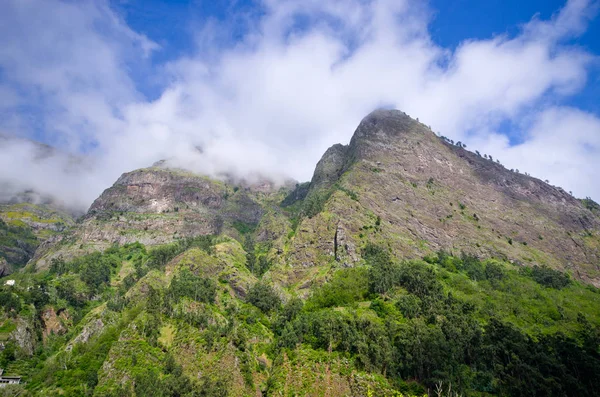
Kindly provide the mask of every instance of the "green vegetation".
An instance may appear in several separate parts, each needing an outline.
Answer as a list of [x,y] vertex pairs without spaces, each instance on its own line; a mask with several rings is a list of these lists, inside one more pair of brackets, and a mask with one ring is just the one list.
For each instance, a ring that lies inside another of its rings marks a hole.
[[239,221],[234,221],[232,225],[240,234],[244,235],[252,233],[256,229],[256,225],[254,225],[247,223]]
[[265,313],[268,313],[272,311],[277,309],[281,304],[281,300],[275,290],[270,286],[261,282],[259,282],[252,286],[248,293],[247,301],[258,308]]
[[333,278],[328,282],[313,291],[312,295],[308,300],[306,304],[307,308],[312,309],[325,308],[341,306],[361,301],[368,295],[368,279],[369,273],[365,267],[355,268],[341,269],[335,273]]
[[215,298],[216,286],[212,280],[204,278],[194,274],[187,269],[183,269],[180,273],[174,276],[167,291],[168,298],[174,302],[178,302],[180,299],[185,297],[196,301],[208,303],[213,303]]
[[356,192],[343,186],[338,182],[331,187],[313,191],[310,191],[302,202],[301,214],[309,218],[313,217],[324,210],[325,205],[333,193],[337,190],[341,191],[348,195],[352,200],[359,201],[359,197]]
[[593,200],[589,197],[585,197],[587,198],[581,200],[584,206],[588,209],[592,211],[600,211],[600,205]]
[[529,276],[535,280],[539,284],[551,288],[557,289],[561,289],[569,285],[571,281],[569,277],[565,274],[556,270],[549,268],[546,266],[537,266],[537,265],[531,268],[523,268],[522,273]]
[[0,258],[4,258],[9,263],[20,267],[26,264],[34,252],[39,243],[38,239],[27,225],[23,224],[16,226],[7,224],[0,218]]
[[[581,394],[590,393],[599,385],[599,379],[592,374],[600,368],[598,314],[594,313],[595,326],[581,313],[577,313],[576,298],[586,289],[582,286],[576,287],[579,292],[568,298],[564,295],[560,297],[547,290],[549,299],[555,298],[573,311],[568,313],[565,306],[562,310],[563,318],[538,312],[538,304],[533,301],[524,304],[520,314],[499,311],[507,299],[514,299],[535,286],[517,271],[495,261],[482,262],[466,253],[460,259],[444,253],[428,259],[431,264],[419,261],[395,263],[386,250],[375,246],[366,246],[365,259],[370,264],[368,277],[355,277],[350,284],[347,270],[338,271],[332,281],[314,292],[304,310],[284,333],[285,345],[290,348],[300,343],[308,343],[315,349],[325,349],[343,352],[353,358],[358,367],[405,379],[416,378],[432,389],[439,382],[452,385],[454,389],[463,393],[482,393],[524,395],[529,390],[537,390],[544,395]],[[530,317],[545,318],[546,331],[533,333],[518,324]],[[378,315],[374,317],[357,306],[368,294],[371,300],[370,309]],[[556,324],[574,322],[571,332],[554,331]],[[585,294],[595,302],[599,302],[598,291]],[[324,309],[335,305],[346,306],[345,310]],[[477,298],[466,296],[465,292],[472,289]],[[499,292],[498,302],[494,302],[495,292]]]
[[325,204],[332,194],[331,190],[320,192],[313,192],[309,194],[303,202],[303,214],[309,218],[311,218],[323,211]]
[[[30,327],[37,329],[34,353],[28,353],[9,337],[0,356],[0,365],[25,377],[27,384],[18,390],[24,395],[85,395],[106,396],[141,395],[180,396],[252,394],[259,388],[264,395],[277,395],[287,389],[303,396],[324,389],[330,381],[347,392],[356,388],[375,395],[421,396],[438,388],[466,395],[526,395],[533,389],[540,395],[593,395],[600,385],[597,374],[600,369],[600,293],[595,288],[581,284],[560,272],[544,267],[521,268],[499,260],[479,258],[466,252],[458,256],[442,251],[419,260],[399,262],[384,245],[368,244],[361,249],[365,265],[352,268],[331,269],[324,282],[313,284],[305,300],[289,296],[270,281],[251,282],[244,298],[235,293],[236,278],[224,280],[210,269],[217,260],[213,237],[199,237],[149,249],[138,243],[114,247],[67,261],[56,258],[47,272],[18,274],[15,287],[1,286],[0,299],[3,309],[0,334],[15,332],[17,321],[30,321]],[[42,336],[43,312],[49,308],[69,320],[69,328],[56,335]],[[331,371],[326,383],[314,376]],[[296,374],[309,383],[288,382]],[[253,254],[262,257],[264,251],[259,246]]]
[[358,201],[358,194],[355,192],[351,190],[341,186],[337,185],[338,190],[339,190],[345,193],[353,200]]

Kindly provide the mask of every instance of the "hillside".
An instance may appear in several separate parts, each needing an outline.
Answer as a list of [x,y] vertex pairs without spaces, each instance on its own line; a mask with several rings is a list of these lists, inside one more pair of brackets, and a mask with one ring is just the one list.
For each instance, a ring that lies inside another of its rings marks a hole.
[[64,235],[61,243],[43,247],[36,255],[37,268],[47,268],[51,259],[59,257],[70,258],[79,254],[105,249],[116,243],[121,244],[140,242],[147,245],[165,244],[179,239],[196,236],[225,234],[239,239],[247,231],[255,231],[263,221],[282,212],[278,204],[289,191],[287,187],[279,187],[267,180],[254,183],[239,181],[213,179],[181,170],[155,166],[130,172],[123,175],[93,203],[81,222]]
[[[319,255],[337,251],[336,259],[352,264],[357,262],[356,251],[368,241],[383,242],[402,257],[413,258],[442,249],[458,253],[464,250],[475,255],[500,258],[524,265],[545,265],[572,273],[574,277],[599,285],[600,279],[600,218],[571,195],[538,179],[508,170],[499,164],[440,139],[427,127],[399,111],[380,110],[372,113],[361,122],[348,146],[336,145],[328,150],[317,166],[306,197],[312,218],[303,220],[292,248],[291,262],[306,266],[317,264]],[[329,242],[309,252],[300,249],[307,241]],[[335,236],[342,233],[346,241],[338,250],[334,243]]]
[[[158,396],[424,396],[454,395],[475,396],[585,396],[600,394],[600,210],[592,200],[581,200],[538,179],[505,169],[502,165],[434,134],[429,128],[399,111],[377,110],[363,119],[348,145],[334,145],[322,156],[309,183],[278,185],[267,180],[252,183],[227,177],[217,179],[159,165],[125,173],[92,204],[87,214],[75,222],[55,211],[30,204],[15,204],[2,210],[6,240],[28,242],[29,265],[10,276],[15,285],[0,285],[0,343],[0,365],[9,374],[24,376],[26,384],[0,390],[21,395]],[[7,243],[1,253],[11,253]]]
[[65,231],[75,224],[72,216],[55,208],[50,204],[34,204],[25,202],[14,204],[0,204],[0,263],[0,275],[4,275],[24,266],[32,259],[39,245],[45,243],[51,244]]

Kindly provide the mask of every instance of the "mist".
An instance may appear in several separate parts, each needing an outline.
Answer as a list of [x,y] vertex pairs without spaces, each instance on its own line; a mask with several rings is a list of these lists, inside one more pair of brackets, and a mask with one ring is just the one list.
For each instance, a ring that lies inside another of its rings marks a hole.
[[[214,176],[227,174],[242,178],[260,175],[281,182],[289,178],[309,181],[317,161],[330,145],[348,142],[361,119],[378,106],[395,107],[431,126],[433,130],[501,160],[507,168],[516,168],[574,192],[576,196],[600,198],[595,170],[600,169],[600,120],[597,115],[567,105],[568,99],[583,89],[591,69],[598,67],[597,56],[568,42],[585,32],[598,4],[584,0],[570,0],[547,21],[535,16],[513,36],[503,35],[480,40],[466,40],[453,50],[434,43],[428,29],[434,11],[421,1],[264,1],[257,15],[233,14],[225,21],[210,20],[190,30],[196,47],[176,59],[156,61],[167,48],[128,26],[123,16],[106,1],[82,2],[7,0],[0,5],[0,133],[43,142],[58,149],[41,158],[36,145],[26,140],[0,140],[0,200],[31,189],[68,207],[84,210],[123,173],[166,159],[171,165]],[[235,24],[242,24],[244,33],[238,40],[226,40]],[[501,127],[509,121],[519,132],[506,133]],[[150,84],[158,94],[144,93],[143,84]]]

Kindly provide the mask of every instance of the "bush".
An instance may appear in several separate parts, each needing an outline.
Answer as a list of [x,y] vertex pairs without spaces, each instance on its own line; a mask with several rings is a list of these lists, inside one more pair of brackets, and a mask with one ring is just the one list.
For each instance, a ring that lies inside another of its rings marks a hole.
[[314,291],[313,294],[307,302],[307,306],[311,309],[340,306],[364,299],[367,295],[369,291],[369,274],[367,269],[363,268],[350,268],[346,269],[341,269],[335,272],[331,280]]
[[270,286],[266,284],[261,282],[256,282],[250,289],[246,298],[248,302],[255,306],[265,313],[268,313],[274,310],[279,308],[281,304],[281,300],[275,290]]
[[97,291],[102,284],[109,282],[111,273],[111,267],[117,267],[112,265],[115,263],[104,258],[101,259],[100,253],[91,257],[83,262],[80,274],[81,279],[92,289]]
[[321,191],[313,192],[306,197],[303,206],[303,212],[307,217],[311,218],[323,211],[325,204],[331,195],[333,190],[327,190],[325,191]]
[[216,295],[216,285],[213,280],[201,277],[193,273],[188,269],[183,269],[180,273],[174,276],[168,289],[167,294],[168,298],[175,302],[179,301],[181,298],[186,297],[193,300],[206,303],[213,303]]
[[398,266],[393,262],[389,252],[381,247],[368,243],[363,252],[363,257],[370,267],[369,274],[369,290],[373,293],[385,293],[398,283]]
[[503,279],[505,276],[504,270],[501,265],[498,264],[493,262],[488,262],[485,267],[485,278],[491,282],[494,282]]
[[592,211],[600,211],[600,205],[593,200],[589,197],[585,197],[587,198],[581,200],[585,208],[586,208]]
[[399,309],[403,316],[409,319],[417,317],[421,315],[421,299],[414,295],[401,295],[396,303],[396,307]]
[[476,256],[464,253],[461,254],[461,259],[459,263],[459,270],[465,271],[468,276],[473,280],[477,281],[485,279],[485,270],[483,265],[480,260]]
[[21,309],[21,302],[19,297],[9,291],[0,291],[0,307],[4,308],[5,313],[10,314],[16,315]]
[[412,294],[423,300],[428,298],[437,299],[441,297],[443,292],[443,288],[441,284],[437,279],[434,269],[422,262],[414,261],[403,263],[399,269],[399,284]]
[[571,281],[568,275],[556,270],[550,268],[546,266],[537,266],[537,265],[530,269],[530,274],[534,281],[541,285],[551,288],[557,289],[561,289],[569,285]]
[[183,251],[178,244],[167,244],[169,245],[160,246],[155,248],[150,251],[149,256],[148,267],[155,269],[160,269],[164,268],[169,261],[170,261]]

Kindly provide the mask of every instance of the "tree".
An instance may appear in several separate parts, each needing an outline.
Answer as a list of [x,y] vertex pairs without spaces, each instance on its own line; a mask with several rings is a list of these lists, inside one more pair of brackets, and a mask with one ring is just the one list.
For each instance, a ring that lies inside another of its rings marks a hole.
[[281,304],[281,300],[279,296],[273,288],[269,285],[262,282],[256,282],[250,289],[246,298],[248,302],[255,306],[265,313],[268,313],[275,309],[279,308]]
[[59,258],[53,258],[51,259],[50,272],[56,274],[61,275],[67,272],[68,271],[68,267],[62,256],[57,257]]
[[363,253],[363,257],[370,266],[369,275],[369,290],[374,293],[385,293],[397,283],[398,274],[397,267],[393,262],[390,253],[381,247],[369,243],[365,248]]
[[184,297],[197,301],[207,303],[213,303],[216,295],[216,285],[214,281],[210,279],[201,277],[191,272],[189,269],[185,268],[178,274],[174,276],[166,295],[175,303]]
[[82,269],[80,273],[81,280],[85,282],[91,289],[97,290],[102,284],[106,283],[110,280],[110,276],[111,270],[105,261],[102,261],[99,256],[92,258],[84,264]]
[[5,313],[15,315],[21,310],[21,302],[18,296],[9,291],[4,292],[0,292],[0,307],[4,308]]

